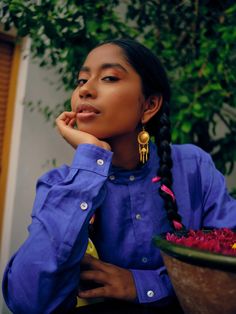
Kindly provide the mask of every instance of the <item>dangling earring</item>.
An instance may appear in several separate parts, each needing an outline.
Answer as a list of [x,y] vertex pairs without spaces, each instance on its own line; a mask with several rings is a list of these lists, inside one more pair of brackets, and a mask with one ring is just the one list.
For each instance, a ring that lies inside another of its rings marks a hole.
[[143,130],[138,134],[138,138],[139,148],[140,162],[145,163],[147,161],[148,157],[149,149],[149,145],[148,145],[150,137],[148,132],[146,132],[144,127],[143,125]]

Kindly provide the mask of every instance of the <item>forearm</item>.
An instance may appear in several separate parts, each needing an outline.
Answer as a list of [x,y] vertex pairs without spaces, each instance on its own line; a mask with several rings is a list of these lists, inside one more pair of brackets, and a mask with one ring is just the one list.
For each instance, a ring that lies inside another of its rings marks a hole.
[[[111,153],[101,149],[97,149],[90,145],[83,150],[83,160],[77,156],[69,170],[63,168],[49,177],[42,177],[38,184],[38,188],[33,213],[33,220],[29,230],[29,237],[11,261],[5,273],[3,289],[6,301],[14,313],[53,313],[56,309],[57,313],[63,313],[74,304],[79,282],[80,261],[85,252],[88,238],[88,223],[95,210],[103,200],[104,194],[103,184],[106,180],[111,159]],[[103,168],[97,164],[97,158],[104,160]]]
[[86,239],[81,238],[81,243],[74,246],[73,251],[79,251],[79,256],[75,259],[72,252],[71,258],[63,265],[59,266],[55,251],[49,238],[42,224],[37,222],[33,222],[29,237],[9,263],[5,273],[3,284],[3,291],[6,302],[13,313],[53,313],[56,309],[58,313],[63,313],[74,306],[79,279],[80,268],[78,262],[86,247]]

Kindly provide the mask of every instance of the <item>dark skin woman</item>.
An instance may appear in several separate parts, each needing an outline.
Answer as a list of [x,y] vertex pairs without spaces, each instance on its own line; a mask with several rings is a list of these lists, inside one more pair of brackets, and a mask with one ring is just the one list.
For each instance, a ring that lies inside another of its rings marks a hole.
[[[150,50],[136,42],[128,39],[108,41],[96,47],[89,53],[80,70],[77,78],[78,84],[71,97],[71,111],[63,112],[55,121],[60,134],[75,150],[75,155],[71,165],[54,169],[42,176],[37,183],[37,191],[28,238],[9,262],[5,272],[3,283],[3,292],[8,307],[15,313],[65,313],[76,306],[78,297],[88,300],[95,298],[113,299],[147,304],[160,307],[170,303],[175,299],[175,294],[159,251],[153,243],[153,236],[164,232],[183,229],[200,229],[206,226],[236,228],[236,202],[227,193],[223,176],[216,169],[209,155],[193,145],[172,145],[169,116],[170,89],[166,74],[159,61]],[[99,258],[86,255],[91,221],[93,221],[93,239]],[[84,283],[92,284],[89,289],[84,287]]]

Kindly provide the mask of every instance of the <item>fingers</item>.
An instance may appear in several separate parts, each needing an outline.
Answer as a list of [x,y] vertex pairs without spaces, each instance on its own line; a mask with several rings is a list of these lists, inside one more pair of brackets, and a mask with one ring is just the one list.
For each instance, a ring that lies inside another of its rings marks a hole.
[[76,120],[77,119],[73,118],[69,121],[68,122],[68,126],[71,126],[69,127],[74,128]]
[[72,112],[66,112],[68,111],[61,113],[56,120],[56,123],[60,131],[60,126],[64,126],[69,125],[70,127],[72,122],[74,125],[75,121],[76,113],[71,111]]
[[86,265],[90,269],[81,272],[80,279],[84,282],[93,282],[102,285],[102,287],[95,288],[90,290],[80,291],[79,296],[84,298],[103,297],[113,298],[126,300],[133,301],[136,297],[136,290],[134,280],[131,271],[118,267],[118,266],[103,262],[87,254],[85,254],[81,264]]
[[74,128],[76,121],[76,113],[74,112],[66,112],[68,111],[61,113],[56,120],[56,124],[59,132],[62,136],[75,150],[82,140],[82,136],[81,136],[79,131],[74,129]]
[[105,287],[101,287],[94,289],[92,289],[84,291],[79,291],[78,296],[81,298],[86,298],[88,299],[92,298],[109,297],[110,293],[108,288],[104,286]]
[[80,277],[81,280],[95,281],[97,283],[101,284],[105,284],[108,280],[108,275],[107,277],[106,273],[100,271],[88,270],[89,271],[85,271],[81,272]]
[[109,144],[103,141],[98,140],[96,137],[88,133],[86,133],[74,128],[74,127],[76,123],[76,113],[72,111],[70,111],[72,112],[66,111],[62,113],[61,113],[56,120],[56,123],[58,130],[62,136],[72,147],[76,149],[78,145],[85,143],[92,144],[99,146],[103,148],[111,151],[111,148]]
[[63,112],[57,117],[56,122],[57,120],[60,121],[65,121],[66,119],[69,120],[76,117],[76,113],[72,111],[68,112],[70,111],[67,111]]
[[76,113],[72,111],[65,111],[63,112],[59,115],[57,119],[64,120],[66,119],[64,118],[72,118],[76,116]]
[[94,269],[106,272],[108,273],[110,269],[111,264],[103,262],[100,260],[96,258],[95,258],[88,254],[85,254],[81,262],[82,265],[84,265],[88,266],[92,269]]

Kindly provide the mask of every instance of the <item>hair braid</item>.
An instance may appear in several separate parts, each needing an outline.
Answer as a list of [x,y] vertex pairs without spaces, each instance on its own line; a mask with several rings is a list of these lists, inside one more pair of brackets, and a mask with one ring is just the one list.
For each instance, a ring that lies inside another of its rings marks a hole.
[[154,116],[150,119],[146,125],[146,129],[150,134],[154,136],[157,145],[159,158],[160,158],[160,166],[157,173],[158,177],[161,177],[161,185],[159,192],[164,201],[164,205],[167,212],[167,216],[174,228],[178,230],[185,227],[181,224],[181,218],[178,212],[176,201],[171,197],[172,177],[171,169],[172,169],[171,147],[170,145],[171,139],[169,113],[169,104],[171,93],[167,75],[160,61],[149,49],[137,42],[131,39],[116,39],[105,42],[106,43],[114,44],[118,46],[122,49],[124,56],[140,77],[142,82],[143,93],[146,99],[151,96],[160,96],[163,100],[163,104],[161,110]]
[[167,102],[164,102],[159,116],[159,123],[157,135],[155,138],[158,151],[158,155],[160,159],[160,165],[157,174],[161,179],[161,185],[159,189],[159,193],[161,197],[162,197],[164,201],[164,205],[167,212],[167,217],[172,224],[174,220],[181,223],[181,217],[178,213],[178,209],[176,201],[167,193],[161,189],[161,186],[164,185],[171,190],[173,181],[172,173],[171,168],[172,170],[173,163],[171,155],[171,148],[170,144],[171,140],[170,124],[169,115],[169,106]]

